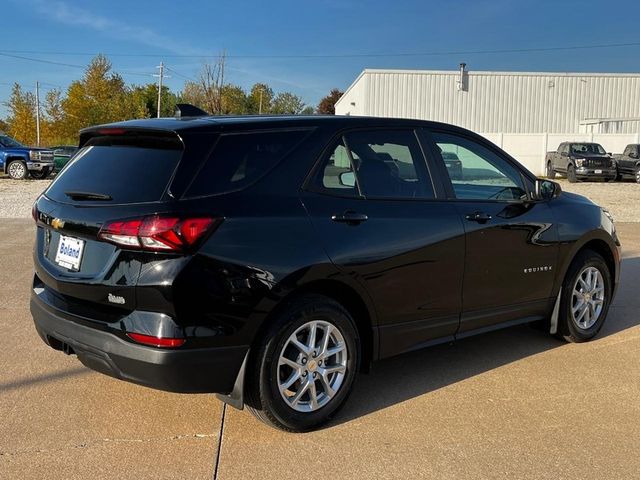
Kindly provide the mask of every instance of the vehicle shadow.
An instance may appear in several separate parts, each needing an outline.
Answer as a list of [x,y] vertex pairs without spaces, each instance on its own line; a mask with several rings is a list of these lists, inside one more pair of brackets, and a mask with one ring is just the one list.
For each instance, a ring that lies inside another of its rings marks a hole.
[[[344,423],[439,389],[519,360],[557,348],[563,347],[566,343],[548,334],[525,325],[514,327],[460,340],[455,343],[441,345],[391,358],[377,363],[370,374],[360,375],[355,384],[353,393],[342,411],[331,425]],[[635,293],[635,287],[640,279],[640,258],[628,258],[623,260],[620,287],[602,330],[596,339],[605,338],[640,324],[640,318],[631,312],[640,309],[640,302]]]
[[53,382],[66,378],[85,375],[92,372],[82,365],[80,366],[52,373],[44,374],[32,377],[25,377],[4,383],[0,383],[0,395],[3,393],[7,393],[12,390],[27,387],[38,384]]

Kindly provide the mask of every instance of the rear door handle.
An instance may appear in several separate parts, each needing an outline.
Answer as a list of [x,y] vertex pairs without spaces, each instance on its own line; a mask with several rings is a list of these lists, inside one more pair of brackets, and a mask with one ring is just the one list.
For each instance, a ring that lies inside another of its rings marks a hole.
[[483,224],[491,220],[492,216],[486,213],[482,212],[474,212],[474,213],[466,215],[465,218],[470,221],[474,221]]
[[331,219],[335,222],[346,223],[352,225],[356,225],[368,220],[368,216],[365,214],[359,213],[352,211],[346,211],[341,214],[336,214],[332,215]]

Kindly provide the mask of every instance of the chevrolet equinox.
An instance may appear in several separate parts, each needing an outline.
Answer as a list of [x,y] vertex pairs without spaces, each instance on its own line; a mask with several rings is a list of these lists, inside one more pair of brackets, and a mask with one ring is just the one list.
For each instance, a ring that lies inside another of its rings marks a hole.
[[505,152],[477,134],[451,125],[415,120],[329,116],[190,117],[136,120],[81,130],[79,151],[34,204],[33,217],[37,225],[31,310],[39,336],[52,348],[74,355],[87,367],[123,380],[172,392],[215,392],[233,407],[247,407],[262,421],[288,431],[310,431],[330,419],[345,402],[358,372],[367,369],[372,362],[419,348],[525,322],[534,322],[568,342],[591,340],[603,326],[620,274],[620,246],[611,214],[583,197],[562,191],[557,183],[537,178]]

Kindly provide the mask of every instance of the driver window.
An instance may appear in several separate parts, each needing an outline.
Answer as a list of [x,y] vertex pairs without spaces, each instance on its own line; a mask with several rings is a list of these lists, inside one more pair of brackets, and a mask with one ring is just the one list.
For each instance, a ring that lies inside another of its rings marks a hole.
[[434,134],[436,144],[439,148],[455,193],[456,198],[468,200],[519,200],[527,197],[519,170],[497,154],[480,144],[466,138],[448,134]]

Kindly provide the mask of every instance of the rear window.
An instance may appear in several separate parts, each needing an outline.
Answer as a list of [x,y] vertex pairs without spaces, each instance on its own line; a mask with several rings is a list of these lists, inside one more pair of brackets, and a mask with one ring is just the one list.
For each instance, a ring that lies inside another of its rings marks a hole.
[[99,202],[109,204],[138,203],[160,201],[182,155],[181,143],[177,139],[137,137],[124,138],[98,137],[91,139],[76,155],[57,177],[45,193],[47,197],[60,202],[73,202],[68,192],[81,192],[109,196],[111,200]]
[[210,156],[197,174],[186,192],[186,197],[191,198],[225,193],[240,190],[257,181],[273,168],[295,148],[309,132],[309,130],[295,130],[291,131],[279,131],[240,133],[221,135]]

